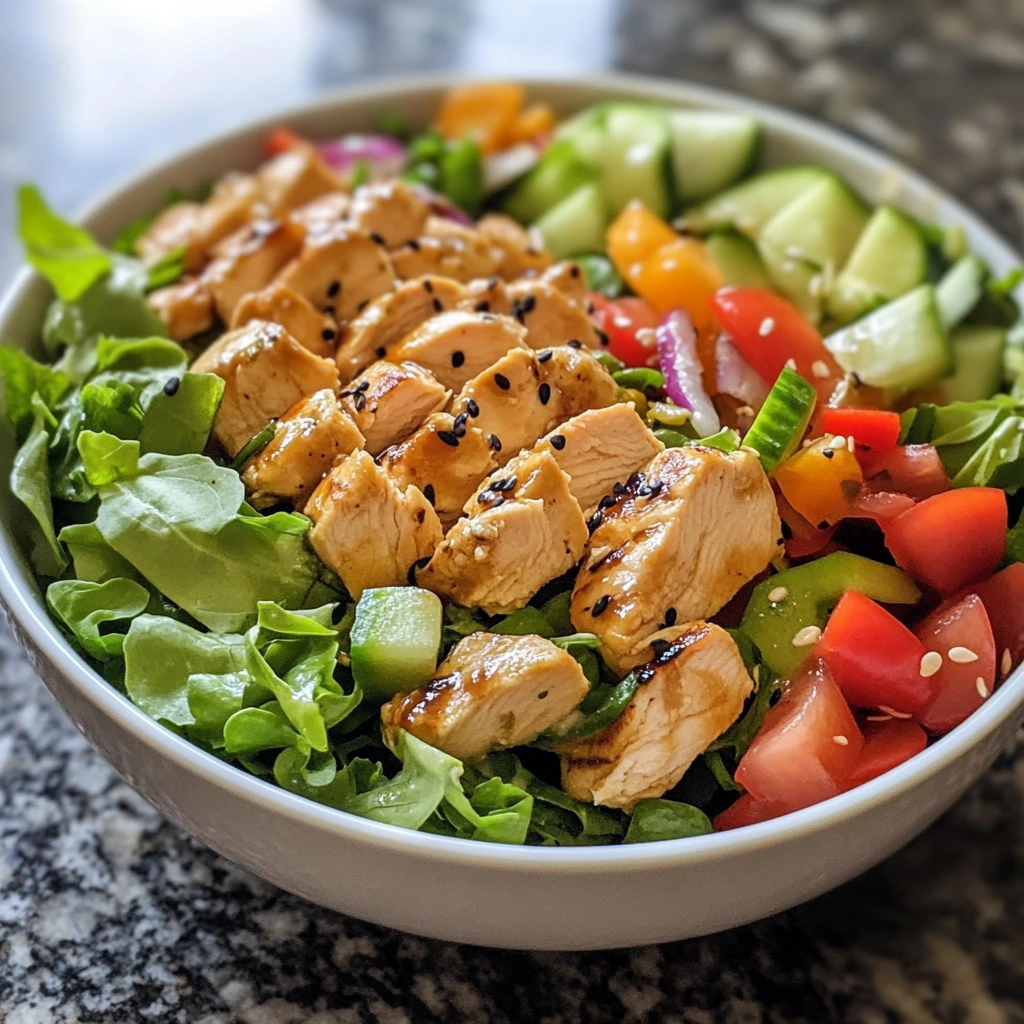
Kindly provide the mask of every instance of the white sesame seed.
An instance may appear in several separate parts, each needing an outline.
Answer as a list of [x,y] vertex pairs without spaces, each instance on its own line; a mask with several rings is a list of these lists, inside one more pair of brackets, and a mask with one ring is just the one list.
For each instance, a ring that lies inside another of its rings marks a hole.
[[836,735],[832,737],[833,742],[841,746],[847,746],[849,742],[848,738],[844,735]]
[[976,687],[978,692],[982,699],[986,699],[989,695],[989,691],[984,679],[979,676],[976,680]]
[[1001,669],[1004,677],[1008,676],[1012,668],[1012,657],[1009,649],[1005,649],[1003,652],[1001,662]]
[[939,652],[933,651],[929,651],[921,657],[920,666],[920,676],[927,678],[933,676],[939,671],[942,665],[942,656]]
[[788,369],[792,371],[796,371],[797,367],[795,359],[791,358],[786,361],[785,366]]
[[966,664],[974,662],[978,660],[978,656],[974,651],[962,646],[953,646],[948,652],[948,656],[951,661],[960,664]]
[[855,439],[853,435],[849,435],[847,438],[847,444],[848,448],[851,452],[855,452]]
[[788,595],[787,587],[779,586],[770,591],[768,598],[771,603],[778,603],[784,601]]
[[762,321],[759,327],[759,334],[762,336],[766,336],[771,333],[775,326],[775,322],[773,318],[769,317],[765,317]]
[[821,636],[821,629],[816,625],[811,625],[803,628],[796,633],[792,640],[792,645],[798,647],[811,646],[818,642]]
[[750,416],[754,415],[754,411],[752,407],[748,405],[742,405],[736,409],[736,414],[740,416]]
[[813,375],[818,378],[826,378],[831,374],[828,365],[822,360],[815,360],[811,367]]
[[807,438],[802,443],[802,448],[809,448],[815,443],[815,439]]
[[479,562],[485,560],[487,556],[487,550],[481,546],[476,546],[474,549],[474,559]]
[[911,719],[912,714],[899,712],[889,706],[879,705],[879,710],[886,715],[894,718],[903,719]]
[[835,451],[844,450],[847,446],[847,439],[839,434],[831,438],[828,443],[829,448]]

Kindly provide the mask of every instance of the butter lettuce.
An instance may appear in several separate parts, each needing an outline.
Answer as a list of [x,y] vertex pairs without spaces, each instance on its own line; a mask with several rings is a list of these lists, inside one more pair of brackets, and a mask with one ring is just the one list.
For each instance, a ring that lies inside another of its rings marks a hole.
[[56,617],[68,628],[86,653],[103,662],[121,656],[124,638],[124,633],[108,628],[101,634],[100,627],[109,627],[118,622],[128,622],[146,610],[150,600],[150,592],[144,587],[129,579],[115,578],[102,583],[97,583],[79,580],[59,580],[49,586],[46,593],[47,604]]
[[713,829],[711,821],[703,811],[691,805],[665,799],[645,799],[637,803],[631,816],[629,827],[623,840],[624,844],[640,843],[683,838],[712,833]]

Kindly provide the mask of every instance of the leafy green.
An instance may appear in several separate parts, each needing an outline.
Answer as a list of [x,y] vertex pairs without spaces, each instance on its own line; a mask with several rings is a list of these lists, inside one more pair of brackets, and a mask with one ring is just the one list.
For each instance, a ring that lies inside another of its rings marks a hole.
[[608,727],[619,717],[632,700],[642,681],[640,670],[635,670],[616,684],[600,684],[591,690],[577,709],[561,721],[548,729],[535,739],[531,745],[544,749],[554,749],[563,743],[587,738]]
[[665,799],[646,799],[638,802],[633,811],[628,829],[623,840],[624,844],[641,843],[703,835],[713,832],[713,827],[707,815],[697,807]]
[[55,616],[65,624],[88,654],[102,662],[121,656],[124,634],[109,629],[101,632],[101,627],[130,620],[145,611],[150,599],[149,591],[130,579],[114,578],[102,583],[97,583],[78,580],[59,580],[49,586],[46,593],[47,604]]
[[237,755],[258,753],[267,750],[279,750],[285,748],[309,750],[303,738],[295,729],[278,701],[273,701],[258,707],[241,708],[233,713],[223,725],[223,746],[227,754]]
[[748,672],[755,683],[754,693],[747,703],[746,709],[739,719],[711,744],[709,751],[713,752],[729,750],[737,762],[747,750],[760,729],[775,694],[779,690],[780,682],[767,665],[763,664],[755,644],[743,633],[738,630],[730,630],[731,634],[738,647]]
[[154,395],[146,409],[138,437],[143,454],[154,452],[169,455],[183,455],[202,452],[207,443],[225,387],[223,379],[214,374],[185,373],[173,393],[162,389]]
[[625,285],[623,279],[609,259],[605,255],[598,253],[578,254],[575,259],[582,269],[588,290],[598,292],[612,299],[619,297],[625,290]]
[[[187,730],[191,740],[216,750],[225,748],[228,744],[227,731],[228,724],[236,714],[242,712],[246,692],[251,689],[249,676],[244,667],[222,672],[194,672],[185,679],[187,708],[193,719]],[[268,736],[258,720],[251,729],[243,722],[233,728],[231,742],[239,749],[228,752],[244,753],[254,750],[273,749],[272,743],[259,747],[254,746],[255,736]]]
[[39,363],[20,350],[9,347],[0,347],[0,373],[4,381],[6,413],[14,428],[17,438],[23,440],[31,426],[35,416],[32,404],[32,395],[37,394],[45,407],[52,410],[71,385],[67,376],[53,367]]
[[18,188],[17,199],[18,233],[24,247],[27,260],[48,279],[63,302],[74,302],[110,269],[110,258],[103,248],[84,230],[65,221],[52,211],[38,190],[33,185],[23,185]]
[[173,284],[185,274],[185,260],[186,252],[184,247],[178,247],[165,254],[157,260],[147,265],[147,272],[146,291],[150,291]]
[[664,386],[664,376],[660,371],[645,367],[634,367],[612,373],[614,380],[622,387],[643,391],[647,389],[658,389]]
[[556,634],[551,624],[542,611],[531,606],[527,606],[506,616],[490,627],[487,631],[499,634],[522,636],[534,634],[547,638],[552,638]]
[[520,845],[526,842],[534,805],[533,797],[520,788],[494,777],[471,788],[467,797],[453,787],[446,792],[444,814],[459,836],[475,840]]
[[142,582],[142,578],[130,563],[115,552],[103,538],[94,522],[68,525],[61,530],[58,538],[66,547],[73,561],[75,575],[78,579],[98,583],[117,578],[133,579],[137,582]]
[[409,144],[407,169],[402,176],[406,180],[424,184],[446,196],[459,208],[471,216],[479,213],[483,199],[483,158],[479,148],[472,140],[449,141],[434,130],[412,140]]

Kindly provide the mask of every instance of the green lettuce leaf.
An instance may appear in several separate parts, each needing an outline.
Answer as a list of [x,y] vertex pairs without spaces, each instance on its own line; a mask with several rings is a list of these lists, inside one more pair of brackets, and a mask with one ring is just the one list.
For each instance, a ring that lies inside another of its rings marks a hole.
[[279,703],[273,701],[258,707],[241,708],[233,713],[223,726],[223,746],[227,754],[238,755],[249,755],[268,750],[280,750],[284,748],[294,748],[308,753],[309,747],[307,742],[295,729]]
[[49,586],[46,593],[47,604],[55,616],[66,625],[87,653],[98,660],[105,661],[120,657],[125,637],[123,633],[109,629],[101,632],[101,627],[120,622],[127,622],[145,611],[150,599],[149,591],[130,579],[114,578],[100,584],[79,580],[59,580]]
[[51,412],[71,385],[69,377],[50,366],[39,363],[20,350],[9,347],[0,347],[0,375],[4,378],[5,410],[19,440],[23,440],[31,427],[34,417],[32,398],[36,393],[41,401]]
[[186,701],[193,721],[188,728],[188,736],[192,741],[216,750],[226,747],[225,731],[228,723],[234,715],[242,710],[245,696],[251,681],[245,668],[220,673],[206,672],[193,673],[187,677]]
[[51,210],[38,190],[32,185],[22,185],[17,192],[18,233],[25,250],[26,260],[48,279],[61,300],[73,303],[110,270],[110,256],[86,231],[64,220]]
[[103,583],[109,580],[119,578],[131,579],[138,583],[145,582],[130,563],[115,552],[103,538],[94,522],[66,525],[57,537],[66,547],[71,556],[75,575],[78,579],[96,583]]
[[713,833],[713,826],[706,814],[698,808],[684,803],[663,799],[646,799],[638,802],[633,811],[628,829],[623,840],[624,844],[641,843],[682,838]]
[[168,393],[162,389],[154,395],[145,411],[138,437],[143,454],[152,453],[179,455],[202,452],[207,443],[225,387],[223,379],[214,374],[185,373],[174,393]]
[[475,840],[520,845],[526,842],[532,817],[534,802],[533,797],[519,787],[505,783],[498,776],[473,786],[468,797],[453,788],[446,795],[443,812],[458,836]]

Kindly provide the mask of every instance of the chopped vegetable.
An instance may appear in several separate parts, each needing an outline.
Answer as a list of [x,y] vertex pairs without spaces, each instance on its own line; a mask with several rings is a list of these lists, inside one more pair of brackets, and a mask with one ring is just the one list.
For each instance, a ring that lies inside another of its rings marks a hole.
[[803,378],[784,366],[744,439],[744,443],[758,452],[766,472],[770,475],[797,449],[810,421],[815,405],[815,393]]
[[716,433],[720,428],[718,414],[708,396],[702,378],[702,370],[697,350],[697,335],[690,317],[685,311],[676,310],[666,315],[658,327],[656,333],[659,361],[667,394],[680,407],[691,411],[693,427],[700,436]]

